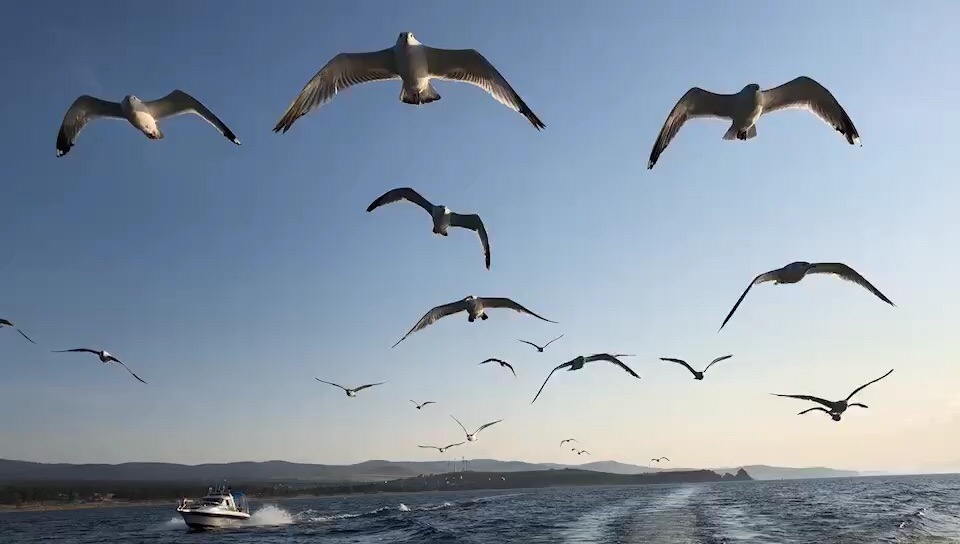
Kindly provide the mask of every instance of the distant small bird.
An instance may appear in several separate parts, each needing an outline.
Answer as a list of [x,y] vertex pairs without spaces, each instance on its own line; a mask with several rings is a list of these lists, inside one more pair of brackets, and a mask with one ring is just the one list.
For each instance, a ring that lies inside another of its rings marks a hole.
[[545,380],[543,384],[531,403],[532,405],[537,399],[552,375],[558,370],[566,367],[568,371],[572,371],[582,369],[585,364],[589,362],[600,361],[604,361],[612,363],[620,367],[632,376],[638,379],[641,379],[636,373],[625,364],[620,361],[615,357],[609,354],[595,354],[587,357],[579,356],[565,363],[563,363],[554,368]]
[[542,347],[532,342],[525,340],[519,339],[517,340],[521,342],[532,346],[538,350],[538,352],[543,353],[546,348],[547,347],[554,342],[560,339],[565,335],[561,334],[561,335],[548,342]]
[[441,454],[448,449],[454,447],[464,444],[466,442],[456,443],[452,444],[442,447],[433,446],[429,445],[419,445],[418,448],[433,449],[437,449]]
[[479,215],[474,214],[464,215],[453,212],[444,205],[433,205],[412,188],[406,187],[388,191],[376,199],[367,208],[368,213],[379,207],[402,200],[406,200],[419,206],[431,215],[433,223],[433,233],[444,236],[448,236],[448,227],[461,227],[477,232],[481,242],[485,257],[485,267],[490,270],[490,249],[487,232]]
[[656,462],[658,463],[662,461],[670,461],[670,459],[664,456],[665,457],[653,458],[652,457],[651,462]]
[[477,366],[488,363],[493,362],[499,363],[500,366],[508,368],[513,374],[516,378],[516,373],[513,366],[507,362],[496,358],[489,358],[477,364],[479,365]]
[[801,76],[777,87],[761,91],[758,84],[748,84],[740,92],[733,94],[718,94],[696,87],[689,89],[678,102],[668,116],[653,146],[648,163],[648,169],[652,169],[659,157],[688,119],[708,117],[732,120],[731,126],[723,136],[724,140],[746,140],[754,138],[757,134],[756,123],[762,115],[783,109],[792,108],[806,109],[841,133],[851,145],[861,142],[860,137],[851,119],[833,95],[823,86],[809,77]]
[[773,394],[776,396],[810,401],[818,403],[826,407],[827,409],[819,407],[810,408],[797,414],[802,415],[814,411],[821,411],[827,413],[835,421],[840,421],[843,413],[850,407],[855,406],[865,408],[869,406],[859,403],[849,403],[851,398],[866,387],[883,379],[890,375],[894,371],[891,368],[886,374],[859,387],[849,394],[845,399],[837,401],[829,401],[821,398],[808,395],[795,395]]
[[91,353],[97,355],[102,363],[107,363],[114,362],[120,365],[130,373],[137,380],[145,384],[148,384],[127,367],[124,363],[114,356],[107,352],[102,350],[96,350],[84,348],[53,351],[53,353],[66,353],[70,352],[79,353],[83,352],[86,353]]
[[853,282],[863,287],[891,306],[896,306],[891,301],[861,275],[850,267],[842,263],[812,263],[799,261],[791,263],[782,268],[766,272],[753,279],[724,320],[720,328],[722,330],[742,302],[752,286],[772,281],[776,284],[791,284],[799,282],[808,274],[826,273],[835,275],[845,280]]
[[483,430],[502,421],[503,420],[498,420],[485,424],[481,426],[473,433],[469,433],[460,421],[451,414],[451,416],[461,427],[465,433],[467,441],[471,442],[476,440],[476,435]]
[[461,300],[434,307],[425,314],[412,329],[392,347],[396,346],[411,334],[423,329],[444,317],[463,311],[468,312],[468,322],[473,322],[477,319],[485,320],[489,319],[484,310],[488,308],[506,308],[530,315],[539,319],[552,323],[557,323],[542,317],[528,309],[508,298],[492,297],[477,297],[470,295]]
[[418,403],[414,400],[410,400],[410,402],[414,403],[416,407],[419,411],[423,407],[430,404],[435,404],[435,402],[433,401],[427,401],[422,403]]
[[573,438],[568,438],[570,439],[565,439],[560,442],[560,446],[562,447],[565,443],[570,442],[575,442],[579,443],[577,439]]
[[387,382],[381,382],[370,384],[363,385],[355,388],[347,388],[332,382],[325,381],[315,377],[316,380],[323,383],[337,387],[345,391],[346,395],[349,397],[356,397],[356,393],[364,389],[379,385],[386,383]]
[[198,115],[215,127],[228,139],[237,145],[241,143],[227,126],[201,103],[190,95],[180,90],[175,90],[164,97],[157,100],[144,102],[132,95],[125,96],[119,103],[106,101],[87,95],[82,95],[76,99],[66,113],[59,131],[56,146],[56,153],[59,158],[69,152],[80,132],[88,122],[101,118],[116,119],[124,119],[152,140],[163,139],[164,135],[156,123],[162,119],[186,113],[192,113]]
[[682,365],[691,372],[696,380],[704,380],[704,373],[712,366],[716,363],[731,358],[733,355],[725,355],[717,358],[710,362],[702,372],[694,370],[690,365],[683,360],[672,358],[661,358],[662,361],[677,363]]
[[20,329],[14,325],[14,323],[6,319],[0,318],[0,328],[9,327],[15,329],[22,337],[26,339],[32,343],[37,344],[28,336]]
[[575,450],[578,456],[584,454],[591,455],[589,454],[591,453],[586,450]]
[[431,79],[458,81],[474,85],[488,92],[500,103],[522,114],[539,130],[546,127],[491,63],[474,49],[453,50],[432,48],[419,42],[411,32],[401,32],[394,46],[380,51],[357,53],[341,53],[335,56],[308,82],[277,123],[273,130],[287,132],[296,120],[331,100],[341,91],[358,84],[369,82],[401,79],[403,83],[399,98],[404,103],[415,105],[427,104],[439,100],[441,96],[430,83]]

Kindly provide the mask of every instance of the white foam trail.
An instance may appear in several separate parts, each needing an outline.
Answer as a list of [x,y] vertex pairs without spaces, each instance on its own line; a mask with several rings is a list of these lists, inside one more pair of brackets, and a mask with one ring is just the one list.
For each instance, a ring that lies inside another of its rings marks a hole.
[[265,505],[251,515],[250,521],[249,525],[258,526],[276,526],[293,524],[295,521],[293,516],[287,511],[275,505]]
[[174,530],[177,529],[185,529],[186,525],[181,516],[177,515],[166,521],[156,526],[148,530],[150,531]]
[[325,522],[358,517],[362,514],[348,513],[343,513],[345,514],[340,514],[324,516],[319,516],[308,518],[308,521],[322,523],[320,522]]
[[450,502],[444,502],[443,504],[431,506],[426,506],[419,509],[425,511],[430,511],[437,510],[454,506],[454,504]]
[[411,509],[404,504],[405,503],[400,503],[398,509],[399,511],[404,512],[409,512],[410,510]]

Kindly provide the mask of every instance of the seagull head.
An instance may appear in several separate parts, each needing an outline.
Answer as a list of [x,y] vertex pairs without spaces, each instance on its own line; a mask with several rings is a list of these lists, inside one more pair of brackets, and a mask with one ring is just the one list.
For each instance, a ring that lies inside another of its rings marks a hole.
[[841,414],[837,413],[831,413],[830,415],[833,420],[838,422],[841,421]]
[[356,392],[353,390],[347,390],[346,393],[348,397],[356,397]]
[[420,43],[414,36],[412,32],[401,32],[398,38],[398,43],[404,43],[408,45],[419,45]]

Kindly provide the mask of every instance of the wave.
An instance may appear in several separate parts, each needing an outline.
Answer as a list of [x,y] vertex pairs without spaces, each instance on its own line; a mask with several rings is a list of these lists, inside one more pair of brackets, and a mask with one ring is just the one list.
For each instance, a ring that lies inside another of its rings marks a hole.
[[249,525],[254,526],[277,526],[293,524],[297,520],[286,510],[274,505],[265,505],[251,515]]

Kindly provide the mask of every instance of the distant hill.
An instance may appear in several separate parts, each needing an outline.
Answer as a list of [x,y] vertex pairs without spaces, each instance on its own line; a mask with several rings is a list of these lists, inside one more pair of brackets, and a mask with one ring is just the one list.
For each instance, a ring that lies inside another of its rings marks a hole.
[[[0,460],[0,483],[9,482],[91,481],[188,482],[206,483],[225,480],[237,482],[317,483],[368,482],[391,480],[449,472],[455,464],[445,461],[428,461],[424,462],[373,460],[351,465],[331,465],[292,463],[283,461],[245,462],[192,465],[135,462],[118,464],[52,464],[7,460]],[[544,464],[486,459],[477,459],[468,461],[469,470],[480,472],[526,472],[568,468],[623,475],[631,475],[661,472],[676,472],[682,469],[665,471],[655,468],[609,461],[592,462],[581,465]],[[857,476],[856,472],[817,467],[809,468],[790,468],[753,465],[743,467],[755,480],[840,477]],[[742,467],[710,469],[720,473],[735,473]]]

